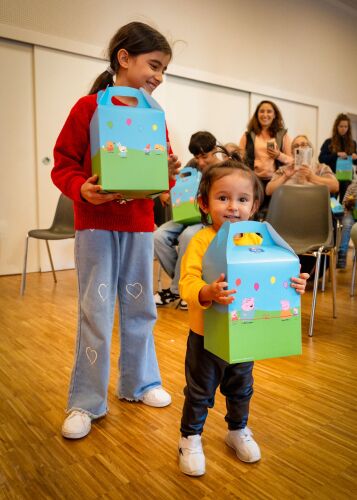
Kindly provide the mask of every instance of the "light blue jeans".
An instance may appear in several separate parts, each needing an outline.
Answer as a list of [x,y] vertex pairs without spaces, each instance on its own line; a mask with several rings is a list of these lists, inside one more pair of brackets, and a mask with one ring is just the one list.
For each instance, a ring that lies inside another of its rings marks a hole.
[[120,325],[120,349],[118,391],[118,396],[137,401],[148,390],[161,385],[161,380],[156,355],[152,331],[156,320],[156,309],[153,297],[153,233],[131,233],[100,230],[82,230],[76,232],[75,243],[75,251],[79,290],[79,306],[77,339],[75,360],[69,389],[68,412],[75,410],[82,410],[95,419],[108,413],[107,396],[110,368],[110,350],[115,306],[117,295],[119,299]]
[[353,224],[357,221],[355,221],[351,212],[348,212],[343,216],[342,223],[343,226],[341,236],[341,241],[339,249],[339,254],[341,255],[345,255],[347,254],[350,237],[351,231]]
[[201,223],[189,226],[177,223],[173,221],[169,221],[158,227],[158,228],[154,233],[154,252],[156,257],[165,271],[172,279],[170,289],[172,293],[179,294],[179,287],[178,287],[180,276],[181,261],[189,243],[194,235],[201,229],[204,227]]

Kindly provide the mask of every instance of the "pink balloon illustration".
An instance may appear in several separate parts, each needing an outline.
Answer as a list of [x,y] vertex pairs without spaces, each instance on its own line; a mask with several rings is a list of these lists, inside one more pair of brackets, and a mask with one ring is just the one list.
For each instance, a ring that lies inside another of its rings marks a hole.
[[126,120],[126,124],[129,126],[130,126],[132,122],[131,118],[127,118]]
[[254,285],[254,288],[257,292],[259,289],[259,283],[256,282]]
[[240,286],[241,284],[241,279],[239,278],[237,278],[235,282],[237,286]]

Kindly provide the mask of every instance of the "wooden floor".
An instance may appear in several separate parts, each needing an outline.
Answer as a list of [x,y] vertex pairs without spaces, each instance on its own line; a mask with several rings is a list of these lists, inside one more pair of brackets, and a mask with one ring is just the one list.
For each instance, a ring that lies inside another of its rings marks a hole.
[[187,331],[187,313],[173,308],[161,309],[155,331],[156,344],[164,385],[173,396],[173,405],[162,409],[149,408],[140,403],[121,402],[114,397],[117,375],[118,337],[113,335],[112,366],[109,394],[110,414],[95,423],[89,436],[80,441],[69,441],[62,438],[60,433],[73,357],[76,323],[76,279],[74,271],[59,272],[57,286],[53,282],[51,273],[29,275],[25,297],[19,297],[20,276],[0,277],[0,498],[39,499],[45,498],[162,499],[221,499],[230,498],[253,499],[286,499],[290,498],[343,499],[357,498],[357,376],[356,371],[357,349],[357,298],[350,298],[351,261],[346,273],[338,272],[338,319],[332,320],[330,287],[318,296],[314,338],[307,337],[311,289],[303,299],[303,356],[256,362],[255,368],[255,394],[252,401],[250,425],[262,451],[262,462],[251,465],[241,463],[224,443],[225,430],[223,397],[217,393],[215,408],[210,411],[203,438],[207,462],[207,474],[200,478],[186,477],[178,471],[176,455],[180,417],[183,400],[185,346]]

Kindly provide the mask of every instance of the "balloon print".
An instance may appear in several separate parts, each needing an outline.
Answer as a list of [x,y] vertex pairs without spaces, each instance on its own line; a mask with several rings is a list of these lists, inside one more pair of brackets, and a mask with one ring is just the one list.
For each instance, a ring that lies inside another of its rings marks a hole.
[[131,118],[127,118],[126,121],[126,123],[129,127],[132,123],[132,122]]
[[154,131],[157,131],[158,128],[157,124],[153,124],[152,126],[152,130]]
[[276,280],[275,276],[272,276],[270,279],[270,283],[273,284],[275,284]]
[[235,282],[237,286],[240,286],[241,284],[241,279],[239,278],[237,278]]
[[256,282],[254,285],[254,289],[257,291],[258,291],[260,286],[259,287],[259,283]]
[[288,288],[288,282],[286,281],[283,282],[283,287],[286,288]]

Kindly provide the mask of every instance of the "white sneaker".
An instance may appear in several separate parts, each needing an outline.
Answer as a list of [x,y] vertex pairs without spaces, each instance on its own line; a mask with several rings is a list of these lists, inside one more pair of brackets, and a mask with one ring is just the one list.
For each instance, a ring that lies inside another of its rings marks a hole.
[[82,411],[74,410],[69,415],[65,420],[62,426],[62,436],[69,439],[78,439],[86,436],[90,432],[91,428],[91,419],[89,415]]
[[258,445],[252,437],[252,432],[247,426],[243,429],[230,431],[229,430],[226,436],[225,441],[227,445],[234,449],[239,459],[244,462],[253,463],[259,461],[261,458],[261,454],[260,449]]
[[180,470],[185,474],[192,476],[200,476],[205,474],[205,456],[203,452],[202,444],[200,435],[191,435],[186,438],[181,436],[178,447],[179,465]]
[[170,394],[161,387],[156,387],[150,390],[143,394],[142,398],[140,400],[145,404],[149,406],[156,407],[163,407],[168,406],[171,402],[171,398]]

